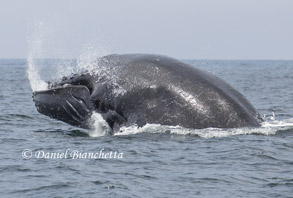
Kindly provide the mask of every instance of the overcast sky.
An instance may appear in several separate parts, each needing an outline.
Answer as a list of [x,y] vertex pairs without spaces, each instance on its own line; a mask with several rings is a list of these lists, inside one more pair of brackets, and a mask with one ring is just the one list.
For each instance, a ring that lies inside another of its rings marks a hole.
[[293,0],[46,0],[0,0],[0,58],[25,58],[29,55],[30,41],[38,37],[37,24],[42,24],[41,30],[42,34],[42,48],[44,57],[78,57],[87,45],[104,49],[110,53],[152,53],[169,55],[176,58],[209,59],[293,59]]

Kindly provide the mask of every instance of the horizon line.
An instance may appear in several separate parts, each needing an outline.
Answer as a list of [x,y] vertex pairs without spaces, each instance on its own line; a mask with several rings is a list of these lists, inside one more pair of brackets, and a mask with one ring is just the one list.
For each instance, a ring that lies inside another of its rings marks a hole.
[[[259,58],[250,58],[252,59],[246,58],[175,58],[175,59],[187,61],[190,60],[200,60],[217,61],[293,61],[293,58],[289,59],[290,58],[282,58],[284,59],[278,58],[271,59]],[[73,60],[77,60],[78,58],[79,57],[71,58],[72,57],[65,58],[57,57],[51,58],[47,57],[45,58],[35,58],[35,60],[58,60],[58,59],[62,60],[66,60],[70,59]],[[11,59],[18,60],[26,60],[29,58],[8,58],[0,57],[0,60],[13,60]]]

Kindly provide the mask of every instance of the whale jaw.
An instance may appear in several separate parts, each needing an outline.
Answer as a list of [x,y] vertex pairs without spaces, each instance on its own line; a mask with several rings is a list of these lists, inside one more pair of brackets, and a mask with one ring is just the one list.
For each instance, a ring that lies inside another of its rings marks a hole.
[[33,100],[37,109],[39,113],[46,115],[54,119],[60,120],[69,124],[80,127],[85,128],[89,128],[87,121],[91,116],[94,108],[90,99],[90,93],[89,89],[85,86],[81,85],[75,85],[69,86],[56,88],[43,91],[38,91],[33,93]]

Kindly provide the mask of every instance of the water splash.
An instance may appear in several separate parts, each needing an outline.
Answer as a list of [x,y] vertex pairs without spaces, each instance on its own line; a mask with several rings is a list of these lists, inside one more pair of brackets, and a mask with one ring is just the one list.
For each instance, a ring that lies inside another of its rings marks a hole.
[[94,137],[104,136],[110,134],[112,131],[108,124],[103,118],[101,114],[94,112],[91,117],[89,121],[91,128],[89,131],[89,136]]
[[41,22],[33,25],[33,30],[30,39],[28,39],[28,45],[29,47],[27,61],[28,66],[27,70],[27,74],[32,90],[35,91],[46,90],[48,86],[44,79],[51,81],[57,81],[63,77],[78,73],[81,73],[85,71],[92,72],[96,70],[99,70],[98,63],[99,58],[110,53],[93,41],[83,46],[80,53],[79,57],[76,59],[66,57],[61,54],[58,55],[63,58],[57,59],[43,59],[51,54],[49,49],[55,49],[50,46],[51,41],[56,39],[50,37],[50,32],[52,32],[52,28]]
[[[92,73],[96,72],[94,71],[104,72],[108,70],[108,68],[99,68],[99,58],[108,54],[110,54],[104,48],[95,46],[94,42],[89,43],[82,48],[80,55],[77,60],[70,59],[66,58],[55,60],[43,60],[44,54],[44,45],[46,29],[49,29],[41,22],[34,26],[34,30],[31,38],[28,42],[29,46],[29,51],[27,61],[28,66],[27,73],[30,84],[33,91],[39,91],[48,89],[48,85],[42,78],[42,76],[46,76],[50,81],[56,81],[60,80],[63,76],[67,76],[78,73],[81,73],[85,71]],[[92,128],[89,132],[89,135],[93,137],[102,136],[110,133],[112,129],[111,129],[107,123],[100,114],[94,113],[89,121]],[[109,76],[108,72],[105,76]]]
[[80,73],[84,71],[87,71],[91,73],[94,73],[95,70],[99,69],[99,58],[103,56],[108,55],[109,53],[108,51],[101,47],[96,47],[94,44],[94,42],[86,44],[83,48],[77,61],[77,73]]
[[264,114],[263,117],[264,120],[267,121],[271,121],[269,120],[273,121],[276,120],[275,115],[274,111],[273,113],[272,111],[272,115],[268,115]]
[[47,83],[46,83],[41,79],[38,65],[36,59],[41,57],[42,53],[43,37],[44,37],[43,28],[43,23],[39,23],[36,27],[32,39],[29,40],[29,52],[28,56],[27,61],[28,66],[27,71],[28,78],[32,89],[34,91],[46,90],[47,88]]

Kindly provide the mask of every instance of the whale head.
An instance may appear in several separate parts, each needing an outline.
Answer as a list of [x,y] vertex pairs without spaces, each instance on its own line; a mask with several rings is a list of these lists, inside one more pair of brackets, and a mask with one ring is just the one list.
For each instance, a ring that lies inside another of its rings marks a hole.
[[37,91],[33,93],[33,98],[36,107],[39,113],[43,114],[55,119],[63,121],[72,125],[84,128],[87,128],[87,120],[91,115],[94,108],[92,103],[90,100],[90,91],[86,86],[82,85],[70,85],[70,86],[55,88],[43,91]]
[[63,77],[61,81],[57,81],[53,83],[48,82],[48,90],[41,91],[37,91],[33,92],[33,100],[38,112],[45,115],[58,120],[65,122],[69,124],[83,128],[91,128],[91,124],[88,119],[92,116],[93,112],[99,113],[104,119],[108,124],[110,128],[114,127],[115,123],[121,123],[125,122],[125,118],[117,113],[107,102],[103,97],[103,93],[107,92],[107,90],[104,86],[97,83],[89,73],[85,73],[80,75],[75,75],[68,77]]

